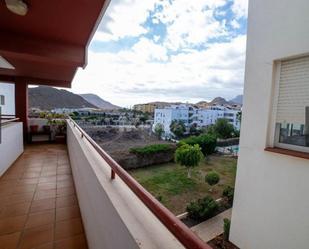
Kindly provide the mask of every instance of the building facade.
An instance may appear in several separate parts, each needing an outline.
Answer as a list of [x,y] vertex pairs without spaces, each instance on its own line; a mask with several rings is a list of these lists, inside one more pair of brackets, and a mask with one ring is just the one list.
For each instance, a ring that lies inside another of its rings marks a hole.
[[1,115],[15,115],[15,103],[14,84],[2,83],[0,83],[0,101]]
[[206,127],[215,124],[218,119],[223,118],[228,119],[229,123],[233,125],[235,129],[239,130],[240,126],[237,115],[240,111],[231,109],[221,106],[211,106],[207,108],[203,109],[198,108],[192,105],[184,104],[177,105],[172,105],[168,107],[164,108],[159,108],[155,109],[153,131],[157,124],[161,124],[164,129],[164,136],[171,136],[170,126],[173,120],[182,121],[188,130],[192,126],[199,128]]
[[249,7],[244,97],[243,115],[240,140],[240,147],[237,170],[235,193],[231,224],[230,240],[240,248],[245,249],[259,249],[263,248],[274,249],[309,249],[309,220],[308,216],[309,204],[309,185],[308,142],[309,70],[309,14],[309,2],[305,0],[298,0],[292,1],[286,0],[260,1],[249,1]]

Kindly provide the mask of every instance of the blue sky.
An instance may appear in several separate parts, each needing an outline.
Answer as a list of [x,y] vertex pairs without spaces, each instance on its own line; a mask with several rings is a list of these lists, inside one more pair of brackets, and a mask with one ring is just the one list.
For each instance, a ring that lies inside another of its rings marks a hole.
[[89,47],[88,64],[86,69],[78,71],[73,83],[73,91],[79,93],[95,93],[114,104],[129,107],[135,104],[153,101],[173,101],[196,102],[202,100],[210,100],[218,95],[229,99],[242,93],[243,86],[246,34],[247,10],[247,0],[241,0],[147,0],[143,1],[131,0],[112,0]]

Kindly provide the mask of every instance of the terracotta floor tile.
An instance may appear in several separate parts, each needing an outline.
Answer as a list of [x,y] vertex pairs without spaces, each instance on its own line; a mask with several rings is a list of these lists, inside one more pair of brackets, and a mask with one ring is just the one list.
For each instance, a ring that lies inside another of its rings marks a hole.
[[54,183],[40,183],[37,185],[37,189],[38,191],[43,190],[56,189],[56,182],[52,182]]
[[49,190],[40,190],[35,193],[34,200],[39,200],[46,199],[55,198],[56,196],[56,189],[51,189]]
[[22,230],[26,221],[27,217],[26,215],[23,216],[11,217],[3,219],[0,220],[0,235],[2,235],[20,231]]
[[2,200],[4,201],[6,205],[11,205],[25,202],[29,202],[32,201],[34,193],[28,192],[27,193],[13,194],[12,194],[8,196],[4,199]]
[[29,211],[29,207],[30,209],[31,202],[23,202],[25,203],[20,203],[11,205],[7,205],[2,208],[0,215],[0,221],[2,218],[18,216],[27,214]]
[[45,225],[49,224],[53,224],[55,221],[55,210],[53,209],[51,210],[37,213],[33,213],[28,216],[25,228],[30,228]]
[[58,188],[57,191],[57,197],[63,197],[73,195],[75,194],[75,189],[72,187],[68,187],[66,188]]
[[0,236],[0,248],[3,249],[14,249],[16,248],[21,234],[20,232],[15,232],[17,233],[13,233],[5,235]]
[[82,222],[80,218],[76,218],[74,219],[73,219],[57,222],[55,228],[55,240],[60,240],[66,238],[83,233],[83,226]]
[[36,247],[35,249],[54,249],[54,243],[53,242],[49,242],[49,243]]
[[78,203],[77,199],[75,195],[70,195],[72,196],[60,197],[56,198],[56,207],[59,208],[73,206],[78,205]]
[[55,243],[55,249],[87,249],[87,242],[85,237],[84,234],[79,235],[75,236],[63,240],[57,241]]
[[74,187],[74,185],[73,181],[69,180],[65,180],[63,181],[58,181],[57,184],[57,188]]
[[75,206],[61,208],[57,208],[56,211],[56,220],[57,222],[60,221],[76,218],[79,218],[80,216],[80,211],[78,206],[77,205]]
[[39,178],[31,178],[27,179],[20,179],[18,182],[18,184],[25,184],[23,183],[30,184],[37,184],[39,180]]
[[24,173],[21,177],[21,179],[36,178],[40,177],[40,172],[30,172],[28,173]]
[[74,186],[71,169],[68,158],[67,149],[65,145],[34,145],[26,146],[25,151],[22,156],[18,159],[0,179],[0,249],[41,249],[82,249],[87,248],[87,244],[84,234],[80,212]]
[[57,175],[57,171],[55,170],[51,171],[44,171],[41,173],[41,177],[57,176],[55,175]]
[[37,185],[35,184],[26,184],[22,186],[17,186],[12,189],[12,193],[15,194],[31,193],[34,193],[35,190]]
[[25,230],[20,242],[20,249],[29,249],[38,247],[54,240],[54,230],[53,225],[46,225],[44,226],[37,227],[33,228],[30,228]]
[[72,175],[57,175],[57,182],[64,181],[69,181],[67,180],[73,181]]
[[50,198],[52,199],[37,200],[33,201],[31,206],[30,209],[30,213],[45,211],[47,210],[54,209],[56,205],[56,199],[54,198]]
[[39,182],[40,183],[49,183],[50,182],[51,183],[56,182],[56,176],[50,176],[48,177],[40,177]]

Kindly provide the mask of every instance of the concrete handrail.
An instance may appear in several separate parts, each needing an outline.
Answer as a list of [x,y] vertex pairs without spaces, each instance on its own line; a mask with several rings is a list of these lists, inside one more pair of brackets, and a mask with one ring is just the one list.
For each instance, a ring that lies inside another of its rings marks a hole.
[[211,249],[211,247],[205,243],[195,234],[170,211],[165,207],[154,197],[146,190],[130,175],[101,148],[75,121],[69,117],[69,120],[80,133],[82,138],[85,138],[93,147],[98,153],[107,163],[111,169],[111,179],[115,179],[116,175],[120,177],[122,180],[135,194],[149,209],[165,226],[186,248],[191,249]]

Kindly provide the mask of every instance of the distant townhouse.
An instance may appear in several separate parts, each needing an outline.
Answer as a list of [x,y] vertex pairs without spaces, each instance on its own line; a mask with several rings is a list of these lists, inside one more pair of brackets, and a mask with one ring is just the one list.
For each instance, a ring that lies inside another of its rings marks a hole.
[[229,123],[233,125],[235,129],[240,130],[240,125],[237,116],[239,112],[238,108],[237,110],[222,106],[210,106],[206,108],[201,109],[195,106],[186,104],[181,104],[177,105],[172,105],[168,107],[155,109],[153,131],[157,124],[161,124],[164,129],[164,136],[171,136],[170,126],[173,120],[182,121],[188,130],[192,126],[199,128],[206,127],[215,124],[218,119],[223,118],[227,119]]
[[15,97],[14,86],[13,84],[1,83],[0,86],[0,107],[2,115],[15,115]]

